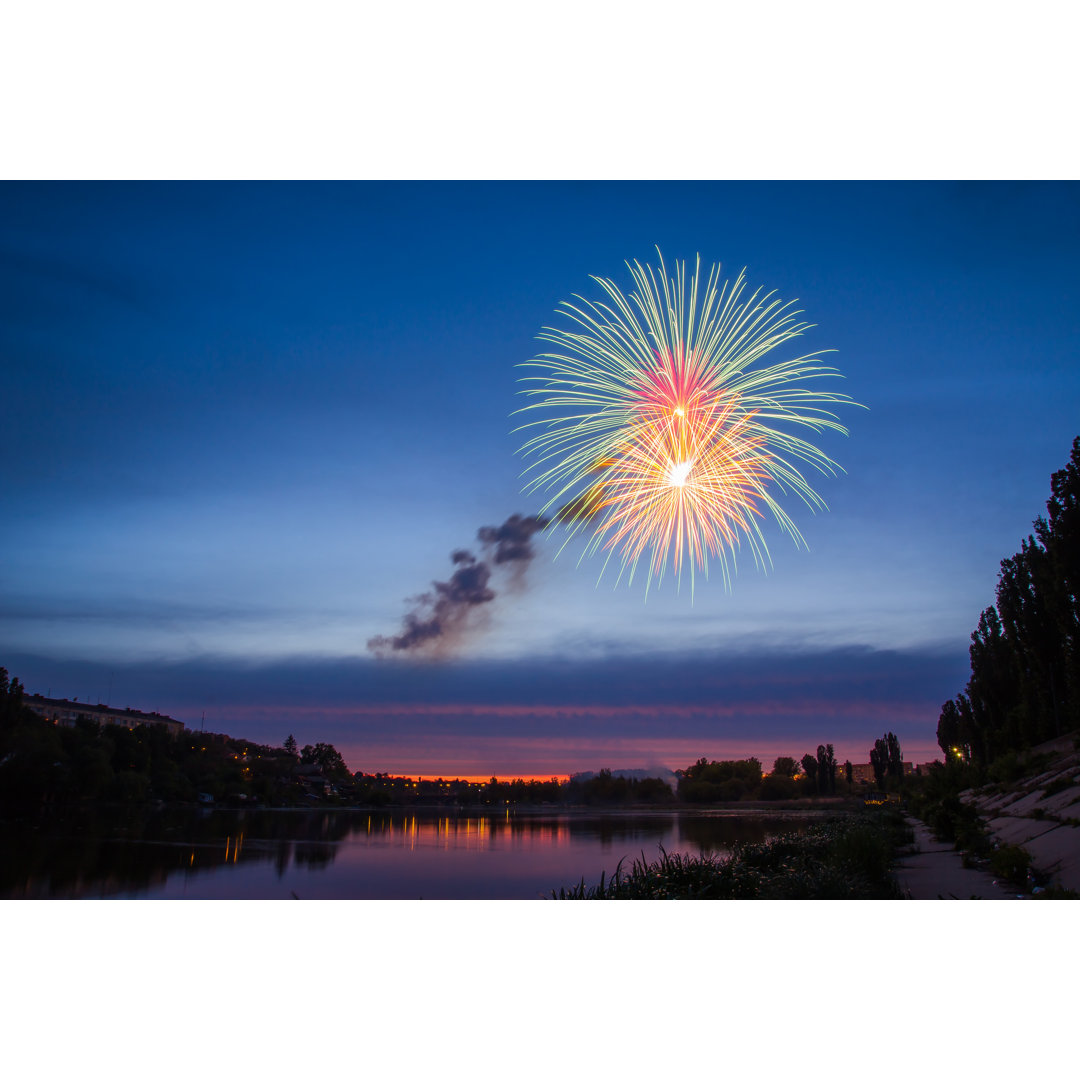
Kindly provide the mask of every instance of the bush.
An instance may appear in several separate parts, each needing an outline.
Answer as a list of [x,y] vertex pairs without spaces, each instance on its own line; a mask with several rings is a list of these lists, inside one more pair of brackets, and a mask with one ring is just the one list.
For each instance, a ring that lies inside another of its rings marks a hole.
[[989,848],[989,839],[984,826],[976,810],[970,805],[961,801],[956,794],[949,794],[937,801],[920,805],[916,810],[933,832],[937,839],[976,853],[986,853]]
[[991,853],[990,860],[990,870],[997,876],[1005,879],[1018,886],[1025,885],[1031,864],[1031,857],[1027,851],[1017,845],[1011,844],[1004,844]]
[[987,778],[994,783],[1010,783],[1020,778],[1023,774],[1024,770],[1015,752],[1010,751],[997,759],[987,768]]

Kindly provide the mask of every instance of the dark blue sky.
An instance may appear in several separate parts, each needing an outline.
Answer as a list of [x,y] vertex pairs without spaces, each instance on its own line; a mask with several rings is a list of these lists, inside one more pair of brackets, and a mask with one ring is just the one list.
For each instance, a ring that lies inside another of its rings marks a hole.
[[[1010,183],[631,183],[7,184],[0,186],[0,346],[5,388],[0,443],[0,661],[35,690],[157,710],[265,742],[333,740],[356,769],[541,773],[662,763],[678,768],[700,755],[804,753],[825,740],[858,761],[886,728],[899,732],[910,761],[931,758],[939,704],[964,686],[968,636],[992,597],[999,561],[1019,548],[1080,428],[1075,300],[1080,272],[1080,189],[1074,184]],[[668,262],[697,255],[794,300],[813,324],[802,351],[826,348],[862,409],[843,410],[851,435],[819,441],[847,474],[817,482],[829,514],[787,503],[810,551],[770,532],[771,574],[743,567],[730,594],[714,579],[694,596],[597,581],[599,562],[552,561],[557,544],[544,537],[525,592],[502,595],[456,656],[434,666],[373,660],[367,638],[397,631],[408,599],[450,573],[449,552],[474,543],[477,527],[540,509],[540,498],[521,495],[516,364],[536,354],[535,335],[572,292],[596,297],[590,273],[629,283],[623,260],[654,261],[658,245]]]

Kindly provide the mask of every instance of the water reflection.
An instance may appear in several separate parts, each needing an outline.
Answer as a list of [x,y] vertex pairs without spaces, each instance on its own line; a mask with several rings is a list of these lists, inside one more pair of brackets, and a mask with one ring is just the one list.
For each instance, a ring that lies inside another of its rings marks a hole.
[[662,845],[668,852],[713,853],[729,850],[734,843],[807,827],[807,817],[748,816],[721,812],[483,812],[326,810],[216,810],[175,808],[152,813],[101,809],[83,815],[4,827],[9,855],[0,864],[0,897],[37,899],[109,897],[204,898],[534,898],[584,878],[590,882],[611,871],[620,858],[655,857]]

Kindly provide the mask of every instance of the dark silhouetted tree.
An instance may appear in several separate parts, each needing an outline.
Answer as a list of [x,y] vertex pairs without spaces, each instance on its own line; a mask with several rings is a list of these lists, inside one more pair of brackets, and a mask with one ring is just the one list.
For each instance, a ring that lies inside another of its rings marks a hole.
[[948,700],[942,707],[937,728],[937,741],[945,756],[947,764],[958,761],[971,762],[971,747],[964,731],[959,707],[956,700]]
[[343,758],[333,745],[319,742],[313,746],[307,744],[301,751],[301,764],[317,766],[327,779],[345,779],[349,778],[349,772]]
[[1033,522],[1033,533],[1021,542],[1020,552],[1002,561],[994,605],[982,613],[970,647],[971,677],[963,693],[942,707],[938,740],[949,761],[962,760],[984,765],[1004,754],[1020,750],[1080,726],[1080,436],[1073,443],[1069,463],[1051,476],[1051,497],[1046,503],[1047,515]]
[[902,779],[902,754],[898,738],[893,733],[889,732],[875,741],[875,745],[870,754],[870,762],[874,772],[876,782],[880,788],[884,788],[886,777]]
[[9,679],[9,672],[4,668],[0,666],[0,722],[7,723],[13,723],[21,719],[24,707],[24,688],[17,677]]
[[887,775],[902,780],[903,774],[903,758],[898,738],[890,731],[885,738],[887,758]]
[[826,794],[835,794],[835,769],[836,765],[833,744],[818,745],[816,758],[817,774],[817,784],[819,793]]
[[873,748],[870,752],[870,763],[872,767],[876,782],[879,788],[883,788],[888,764],[888,750],[884,739],[877,739]]
[[710,761],[702,758],[681,773],[678,786],[679,797],[689,802],[735,801],[745,797],[760,786],[762,779],[761,762],[755,758],[732,761]]

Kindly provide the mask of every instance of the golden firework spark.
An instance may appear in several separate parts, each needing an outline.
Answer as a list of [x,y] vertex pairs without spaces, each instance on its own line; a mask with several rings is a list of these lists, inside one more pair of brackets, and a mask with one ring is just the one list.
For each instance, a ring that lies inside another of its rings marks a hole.
[[658,267],[627,264],[636,286],[627,298],[611,279],[595,278],[608,300],[595,303],[577,296],[559,307],[573,325],[566,329],[545,327],[539,337],[561,351],[541,354],[522,365],[543,373],[524,377],[523,393],[535,399],[519,412],[545,411],[522,428],[539,430],[523,446],[523,453],[537,456],[527,471],[538,470],[525,489],[544,488],[552,492],[544,511],[559,506],[554,519],[567,525],[571,536],[587,526],[593,530],[585,552],[606,551],[605,567],[616,552],[629,579],[647,554],[648,586],[660,582],[669,563],[678,581],[688,566],[692,592],[696,569],[708,575],[710,554],[718,563],[728,588],[737,552],[746,541],[757,565],[765,569],[771,562],[761,523],[767,511],[798,545],[806,543],[773,494],[795,493],[811,510],[827,508],[800,471],[807,465],[832,476],[839,467],[799,432],[847,431],[827,407],[853,400],[806,383],[839,374],[819,361],[820,352],[772,362],[770,355],[810,327],[791,306],[758,289],[745,299],[745,272],[721,284],[719,265],[703,278],[699,256],[692,276],[680,262],[670,278],[661,255]]

